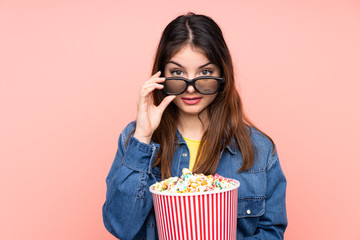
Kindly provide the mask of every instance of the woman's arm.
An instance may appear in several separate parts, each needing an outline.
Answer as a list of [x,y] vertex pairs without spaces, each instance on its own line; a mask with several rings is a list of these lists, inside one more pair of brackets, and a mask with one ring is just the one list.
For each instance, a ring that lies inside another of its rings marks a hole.
[[[158,71],[147,81],[143,85],[141,89],[137,105],[137,112],[136,129],[134,123],[126,128],[121,134],[119,138],[118,149],[113,164],[106,180],[107,184],[107,188],[106,201],[103,207],[103,216],[105,227],[115,236],[123,240],[130,239],[138,239],[144,237],[146,230],[145,222],[148,215],[153,206],[152,196],[148,189],[156,180],[151,171],[159,146],[151,141],[152,135],[160,123],[163,112],[168,105],[176,96],[166,96],[158,106],[154,105],[152,93],[155,89],[161,89],[165,86],[159,84],[166,79],[160,76],[162,72]],[[128,145],[125,147],[125,142],[129,134],[135,127],[135,132],[129,139]]]
[[261,239],[265,240],[272,239],[283,239],[285,230],[287,226],[287,219],[285,199],[286,193],[286,179],[281,168],[277,153],[276,151],[271,156],[267,164],[267,188],[266,192],[265,213],[261,218],[254,236],[244,238],[244,240],[257,240]]
[[146,233],[145,221],[153,206],[152,195],[148,190],[149,186],[157,181],[151,172],[152,166],[159,147],[155,143],[147,144],[141,142],[132,136],[130,136],[127,147],[125,144],[126,139],[132,127],[128,126],[120,135],[118,145],[118,149],[113,163],[109,173],[106,179],[107,187],[106,201],[103,206],[103,218],[104,224],[108,231],[115,236],[123,240],[130,239],[139,239],[144,237]]

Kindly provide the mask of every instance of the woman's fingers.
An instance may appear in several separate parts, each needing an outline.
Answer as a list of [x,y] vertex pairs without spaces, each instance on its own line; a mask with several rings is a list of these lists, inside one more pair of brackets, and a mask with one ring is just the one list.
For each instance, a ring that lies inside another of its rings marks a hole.
[[160,84],[154,83],[150,83],[152,84],[146,84],[142,87],[141,94],[142,97],[145,97],[153,91],[153,90],[158,89],[162,89],[164,86]]
[[145,82],[145,84],[148,83],[160,82],[164,82],[165,81],[165,77],[160,77],[161,73],[161,71],[159,71],[152,76],[151,77],[148,81]]
[[143,88],[146,88],[152,86],[161,87],[159,88],[163,87],[163,84],[158,83],[154,82],[149,82],[151,83],[144,83]]
[[159,77],[161,73],[161,71],[159,71],[153,75],[150,79],[143,84],[141,91],[141,96],[144,97],[145,97],[152,91],[156,88],[156,89],[160,89],[164,87],[161,83],[160,85],[160,83],[165,81],[165,77]]
[[[160,83],[165,81],[165,77],[158,77],[161,75],[161,71],[159,71],[153,75],[149,80],[144,83],[141,89],[140,94],[139,104],[141,105],[146,104],[151,104],[152,100],[150,94],[152,92],[156,89],[160,89],[164,88],[164,85]],[[162,110],[163,111],[167,106],[175,97],[173,96],[169,96],[165,98],[159,106]]]
[[164,112],[165,108],[169,105],[171,101],[173,101],[176,97],[175,95],[172,95],[165,97],[162,101],[158,106],[158,108],[162,111],[160,112]]

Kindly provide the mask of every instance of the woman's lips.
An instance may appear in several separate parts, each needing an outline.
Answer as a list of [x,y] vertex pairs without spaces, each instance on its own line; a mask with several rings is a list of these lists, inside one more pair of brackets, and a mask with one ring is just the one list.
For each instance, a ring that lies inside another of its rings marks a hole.
[[201,97],[192,97],[194,98],[187,97],[189,98],[184,97],[186,98],[181,98],[185,104],[189,105],[193,105],[198,103],[203,98]]

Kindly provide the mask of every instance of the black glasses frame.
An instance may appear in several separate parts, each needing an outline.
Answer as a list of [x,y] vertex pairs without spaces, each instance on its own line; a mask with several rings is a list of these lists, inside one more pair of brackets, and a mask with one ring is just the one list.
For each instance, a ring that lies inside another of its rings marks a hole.
[[[224,81],[225,80],[221,77],[207,76],[201,76],[193,79],[189,79],[181,77],[166,77],[166,78],[165,82],[164,82],[160,84],[164,85],[163,92],[167,94],[168,95],[180,95],[187,91],[189,85],[193,86],[196,91],[201,94],[206,95],[211,95],[217,93],[219,90],[221,85]],[[202,79],[212,79],[217,80],[218,84],[217,88],[214,92],[208,93],[203,93],[198,90],[195,84],[197,80],[201,80]],[[186,85],[186,86],[182,92],[174,94],[175,93],[169,93],[167,90],[166,85],[166,80],[179,80],[185,81]]]

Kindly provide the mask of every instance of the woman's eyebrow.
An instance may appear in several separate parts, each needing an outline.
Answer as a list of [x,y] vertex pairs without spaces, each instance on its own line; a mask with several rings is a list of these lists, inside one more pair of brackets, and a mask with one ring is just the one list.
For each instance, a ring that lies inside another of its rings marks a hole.
[[[173,61],[169,61],[168,63],[172,63],[182,68],[184,67],[180,64]],[[212,64],[212,62],[209,62],[199,67],[199,69],[204,67],[210,64]]]

